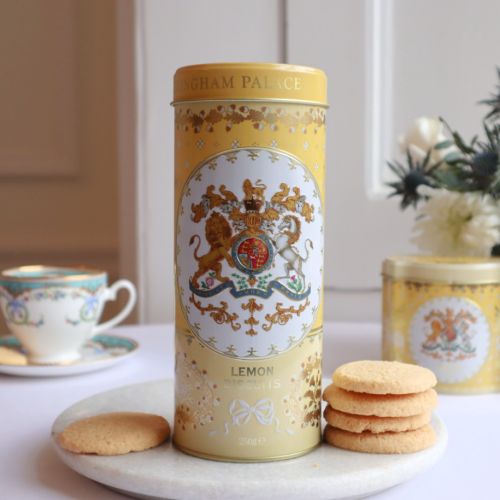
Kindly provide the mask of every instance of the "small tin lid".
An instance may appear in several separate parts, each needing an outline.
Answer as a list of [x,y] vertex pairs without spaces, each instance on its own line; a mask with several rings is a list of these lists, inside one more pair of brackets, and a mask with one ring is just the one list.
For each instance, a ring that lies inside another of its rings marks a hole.
[[284,64],[264,63],[216,63],[187,66],[179,68],[176,72],[174,78],[174,104],[186,101],[213,100],[252,100],[281,101],[312,104],[326,107],[327,81],[325,73],[318,69],[302,66]]
[[386,259],[383,264],[382,274],[386,277],[426,283],[466,284],[477,284],[500,283],[500,258],[460,257],[444,257],[417,255],[411,256],[397,256]]

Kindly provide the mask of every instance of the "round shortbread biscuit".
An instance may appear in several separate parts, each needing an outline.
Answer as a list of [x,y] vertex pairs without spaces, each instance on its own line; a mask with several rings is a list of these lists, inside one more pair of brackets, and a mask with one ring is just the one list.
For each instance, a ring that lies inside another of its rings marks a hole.
[[423,450],[433,445],[436,441],[436,437],[434,429],[428,424],[418,429],[402,432],[373,433],[369,432],[357,433],[353,433],[340,429],[335,428],[329,425],[325,427],[324,436],[325,441],[330,444],[337,447],[349,450],[370,453],[388,453],[392,454],[411,453]]
[[338,387],[349,391],[373,394],[407,394],[425,391],[435,386],[437,382],[436,377],[432,371],[426,368],[416,365],[394,361],[384,361],[364,360],[345,364],[336,369],[333,375],[333,381]]
[[170,436],[170,428],[168,422],[163,417],[151,414],[130,412],[117,412],[98,415],[73,422],[57,436],[57,441],[61,447],[74,453],[79,453],[103,455],[120,455],[135,451],[141,451],[158,446]]
[[334,427],[354,433],[361,433],[367,431],[374,433],[391,432],[402,432],[417,429],[429,423],[431,418],[431,412],[426,412],[419,415],[405,417],[384,417],[357,415],[345,413],[334,409],[328,405],[324,412],[324,417],[328,424]]
[[27,356],[17,351],[4,346],[0,346],[0,364],[17,365],[27,365]]
[[357,415],[372,415],[382,417],[404,417],[417,415],[431,411],[437,404],[437,394],[432,388],[424,392],[412,394],[390,395],[378,395],[346,391],[337,387],[335,384],[331,384],[324,390],[323,399],[329,403],[331,407],[342,412]]

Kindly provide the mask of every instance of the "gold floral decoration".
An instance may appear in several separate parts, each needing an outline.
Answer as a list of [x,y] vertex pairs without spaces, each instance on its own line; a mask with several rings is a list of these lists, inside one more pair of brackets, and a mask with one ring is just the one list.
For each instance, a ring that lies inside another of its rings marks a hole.
[[288,395],[283,398],[283,402],[286,408],[285,415],[288,419],[290,424],[294,425],[299,424],[301,428],[310,426],[315,427],[319,427],[321,419],[321,355],[317,352],[308,357],[301,365],[301,369],[298,375],[293,375],[290,381],[292,389]]
[[258,304],[255,298],[250,298],[248,302],[241,305],[242,309],[246,311],[248,310],[250,314],[249,318],[243,322],[251,327],[244,333],[250,336],[255,336],[258,332],[253,328],[261,322],[254,317],[255,312],[263,310],[263,304]]
[[289,320],[293,318],[293,315],[301,316],[299,315],[304,312],[310,303],[308,298],[305,302],[297,307],[291,306],[287,308],[284,308],[282,303],[276,303],[275,310],[276,312],[272,314],[266,314],[265,318],[268,322],[261,327],[266,331],[270,331],[273,325],[277,324],[282,325],[287,324]]
[[176,400],[177,404],[175,414],[175,420],[177,424],[182,430],[195,429],[199,426],[204,426],[214,421],[214,408],[220,404],[220,398],[216,396],[217,385],[209,380],[207,371],[200,368],[195,360],[190,360],[186,353],[177,352],[176,361]]
[[203,315],[207,312],[209,312],[209,316],[218,324],[223,324],[227,323],[230,324],[233,331],[237,331],[241,328],[241,324],[235,321],[239,318],[238,314],[234,313],[227,312],[228,304],[227,302],[223,301],[220,302],[220,306],[216,306],[210,303],[207,307],[202,306],[201,301],[197,301],[194,296],[194,293],[189,299],[201,313]]
[[175,123],[177,129],[187,131],[191,129],[196,133],[201,132],[204,127],[209,132],[213,132],[216,125],[220,123],[225,125],[225,131],[230,131],[233,126],[245,122],[250,122],[256,130],[263,130],[267,127],[276,132],[281,126],[285,128],[291,133],[300,132],[307,134],[309,125],[313,127],[313,133],[317,133],[317,130],[325,125],[325,110],[321,108],[307,107],[300,111],[290,111],[283,107],[277,106],[267,106],[251,107],[247,105],[238,105],[233,103],[228,105],[219,105],[207,110],[194,111],[190,108],[186,109],[182,107],[176,109]]

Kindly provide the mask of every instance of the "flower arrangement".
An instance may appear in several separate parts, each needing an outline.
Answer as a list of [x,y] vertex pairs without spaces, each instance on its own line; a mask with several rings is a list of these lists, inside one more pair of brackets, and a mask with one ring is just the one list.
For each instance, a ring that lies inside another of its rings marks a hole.
[[497,71],[498,80],[496,92],[480,103],[488,107],[488,111],[482,120],[483,133],[481,139],[477,134],[468,142],[442,118],[418,118],[412,127],[399,141],[401,148],[406,154],[404,163],[398,161],[388,162],[388,166],[397,177],[395,181],[387,184],[393,189],[389,196],[401,196],[401,210],[413,205],[417,211],[412,240],[420,250],[434,254],[474,256],[500,255],[500,67]]

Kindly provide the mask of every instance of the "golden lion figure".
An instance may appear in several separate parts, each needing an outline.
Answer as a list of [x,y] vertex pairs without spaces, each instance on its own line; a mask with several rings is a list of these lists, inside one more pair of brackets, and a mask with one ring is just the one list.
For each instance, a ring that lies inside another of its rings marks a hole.
[[198,269],[191,278],[192,283],[195,288],[199,287],[198,279],[210,270],[214,272],[217,280],[223,283],[229,281],[229,278],[221,275],[222,267],[221,260],[225,259],[230,267],[235,267],[234,261],[229,252],[232,244],[232,231],[231,227],[225,218],[220,213],[214,213],[206,220],[205,231],[205,237],[210,246],[210,250],[204,255],[198,256],[198,251],[201,244],[201,239],[199,235],[193,235],[190,240],[189,244],[191,245],[198,239],[197,245],[194,251],[194,257],[198,263]]

